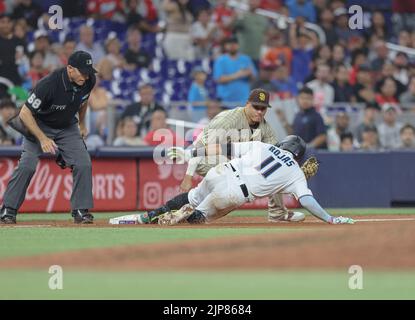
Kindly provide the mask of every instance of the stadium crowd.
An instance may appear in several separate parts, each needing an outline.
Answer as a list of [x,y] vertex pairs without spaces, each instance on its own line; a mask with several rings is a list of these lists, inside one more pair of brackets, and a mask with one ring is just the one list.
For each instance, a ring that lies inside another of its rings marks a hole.
[[[333,151],[415,149],[415,2],[398,0],[360,1],[334,0],[253,0],[241,1],[211,0],[59,0],[52,1],[27,0],[0,0],[0,145],[21,144],[22,138],[6,124],[39,80],[53,70],[66,66],[70,54],[79,49],[90,53],[98,71],[97,83],[90,96],[88,146],[92,148],[110,143],[116,146],[157,145],[168,141],[158,141],[156,131],[162,129],[170,131],[174,138],[169,143],[185,145],[191,143],[206,124],[223,109],[244,105],[251,89],[261,87],[271,92],[273,109],[285,133],[299,134],[311,147]],[[48,30],[49,5],[61,5],[65,22],[62,30]],[[349,7],[352,2],[362,5],[364,16],[364,28],[357,30],[349,28]],[[184,137],[177,135],[166,120],[178,116],[195,124]],[[256,13],[257,8],[285,17],[272,19]],[[310,27],[310,23],[318,25],[325,39]],[[400,45],[401,50],[392,50],[390,44]],[[289,105],[290,109],[280,108],[282,104]],[[248,10],[238,9],[245,4]]]

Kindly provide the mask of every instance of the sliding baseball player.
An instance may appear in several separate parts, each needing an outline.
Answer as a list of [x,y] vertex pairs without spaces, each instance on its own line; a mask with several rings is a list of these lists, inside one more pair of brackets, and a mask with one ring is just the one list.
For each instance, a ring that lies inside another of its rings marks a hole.
[[[306,148],[305,142],[298,136],[290,135],[276,145],[259,142],[232,143],[232,152],[235,158],[228,162],[219,164],[211,170],[197,187],[179,195],[169,201],[163,206],[147,213],[137,215],[137,223],[149,223],[158,217],[159,224],[165,225],[172,225],[183,222],[187,222],[191,224],[201,224],[215,220],[226,215],[240,206],[257,198],[267,197],[276,193],[291,193],[299,200],[300,204],[316,217],[330,224],[353,224],[355,220],[345,217],[333,217],[322,208],[315,199],[311,191],[308,187],[306,178],[297,161],[304,155]],[[190,149],[186,151],[178,147],[170,149],[175,153],[175,157],[191,157]],[[221,149],[220,145],[214,145],[204,150],[207,155],[218,154]]]

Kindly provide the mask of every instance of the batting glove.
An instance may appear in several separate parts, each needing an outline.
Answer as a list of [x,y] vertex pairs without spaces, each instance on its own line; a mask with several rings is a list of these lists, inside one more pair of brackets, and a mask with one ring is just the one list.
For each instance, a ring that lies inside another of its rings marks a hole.
[[331,222],[331,224],[353,224],[356,222],[352,218],[340,216],[336,217],[332,217]]
[[167,155],[170,159],[174,160],[178,163],[188,162],[192,157],[192,154],[190,149],[183,149],[185,148],[174,146],[176,147],[170,147],[167,151]]

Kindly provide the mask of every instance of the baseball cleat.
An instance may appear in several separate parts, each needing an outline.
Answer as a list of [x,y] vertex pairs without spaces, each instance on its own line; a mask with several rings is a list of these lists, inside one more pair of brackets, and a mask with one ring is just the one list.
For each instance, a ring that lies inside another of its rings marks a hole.
[[0,224],[16,224],[16,220],[17,210],[5,207],[6,206],[2,206],[1,208],[0,215]]
[[74,219],[74,223],[77,224],[92,224],[94,219],[93,215],[90,213],[89,213],[88,209],[78,209],[72,211],[72,216]]
[[283,222],[301,222],[305,220],[305,215],[301,212],[288,211],[288,212],[282,215],[276,216],[268,216],[268,221],[270,222],[274,222],[278,223]]

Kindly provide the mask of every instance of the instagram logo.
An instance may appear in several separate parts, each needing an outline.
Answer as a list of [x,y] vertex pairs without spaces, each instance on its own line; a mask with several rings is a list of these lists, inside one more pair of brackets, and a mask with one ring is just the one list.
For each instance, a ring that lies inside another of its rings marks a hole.
[[143,204],[145,208],[154,208],[159,207],[162,203],[162,193],[161,186],[159,183],[155,182],[148,182],[144,184],[143,199]]

